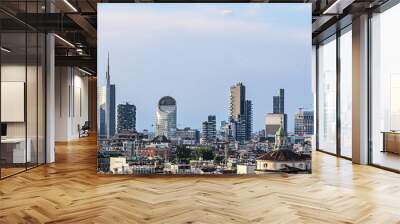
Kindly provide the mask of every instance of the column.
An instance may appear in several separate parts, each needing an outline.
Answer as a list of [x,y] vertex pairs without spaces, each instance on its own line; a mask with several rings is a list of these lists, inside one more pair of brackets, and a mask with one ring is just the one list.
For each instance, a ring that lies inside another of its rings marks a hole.
[[352,84],[352,96],[353,94],[352,106],[352,162],[359,164],[368,164],[368,67],[368,15],[365,14],[353,19],[352,30]]

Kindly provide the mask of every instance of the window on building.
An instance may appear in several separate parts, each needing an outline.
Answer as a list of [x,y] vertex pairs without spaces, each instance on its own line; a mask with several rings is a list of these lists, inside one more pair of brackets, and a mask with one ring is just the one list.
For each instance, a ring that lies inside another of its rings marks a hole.
[[318,149],[321,150],[332,153],[336,153],[336,83],[337,76],[336,67],[336,36],[334,35],[319,45],[318,52],[318,115],[319,119],[318,124]]
[[352,37],[351,26],[350,26],[341,31],[340,42],[340,50],[339,48],[340,56],[340,120],[340,148],[341,156],[344,156],[350,158],[352,157]]
[[374,15],[371,20],[372,44],[372,53],[371,93],[371,115],[372,155],[372,163],[378,165],[397,170],[400,170],[400,76],[400,65],[399,61],[400,43],[400,33],[398,29],[398,23],[400,20],[400,3],[387,10],[379,14]]

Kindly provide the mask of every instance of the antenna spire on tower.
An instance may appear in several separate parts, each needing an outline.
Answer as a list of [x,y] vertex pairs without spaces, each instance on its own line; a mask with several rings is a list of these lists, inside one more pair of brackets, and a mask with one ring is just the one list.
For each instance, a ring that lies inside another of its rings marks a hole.
[[106,76],[106,80],[109,81],[110,79],[110,59],[109,52],[108,52],[107,67]]

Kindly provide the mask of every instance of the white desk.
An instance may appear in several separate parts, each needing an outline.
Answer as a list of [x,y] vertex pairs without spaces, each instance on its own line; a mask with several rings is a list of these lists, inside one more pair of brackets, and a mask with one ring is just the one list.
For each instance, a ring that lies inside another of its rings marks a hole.
[[25,149],[25,138],[8,138],[4,139],[1,139],[1,141],[2,147],[6,146],[7,147],[12,147],[12,163],[22,163],[31,162],[31,146],[32,144],[31,139],[27,138],[27,143],[26,152]]

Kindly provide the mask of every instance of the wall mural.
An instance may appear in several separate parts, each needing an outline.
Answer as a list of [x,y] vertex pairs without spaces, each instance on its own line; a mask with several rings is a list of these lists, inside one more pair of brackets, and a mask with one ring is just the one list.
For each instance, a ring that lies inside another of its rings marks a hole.
[[99,174],[160,175],[185,175],[262,174],[279,172],[298,173],[311,173],[311,147],[314,130],[313,96],[311,90],[311,4],[129,4],[99,3],[98,9],[98,135],[97,170]]

